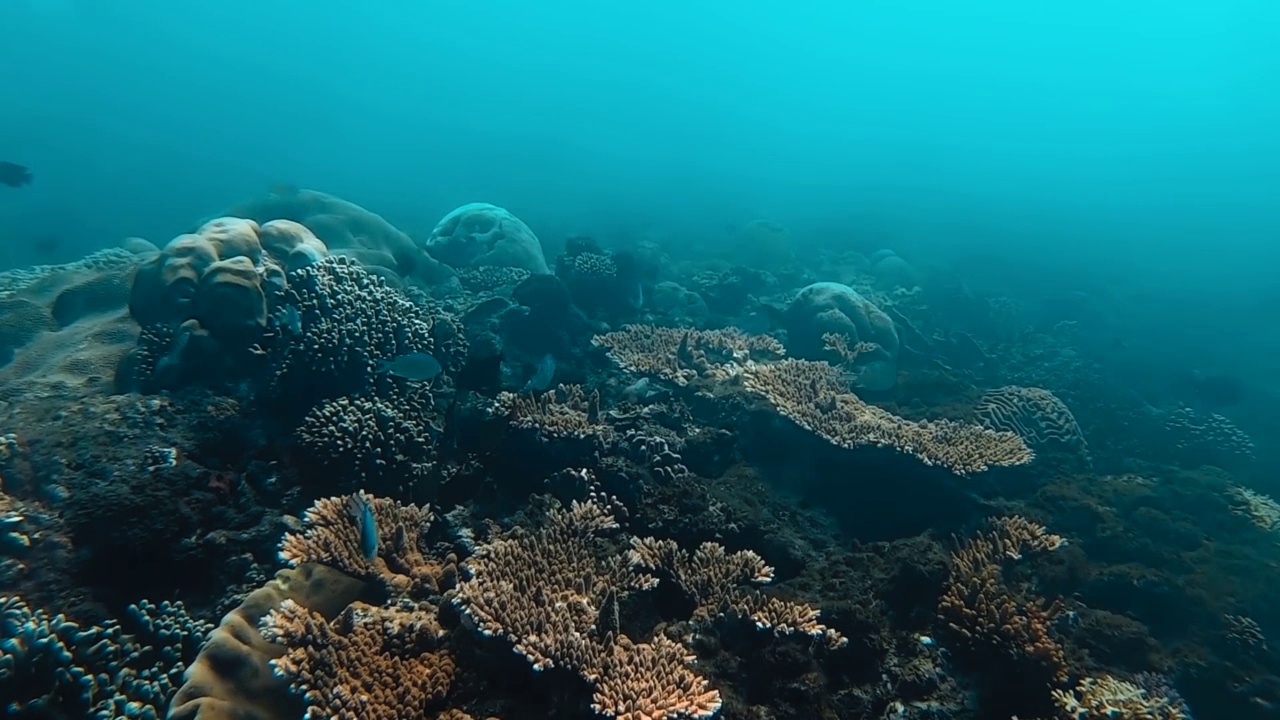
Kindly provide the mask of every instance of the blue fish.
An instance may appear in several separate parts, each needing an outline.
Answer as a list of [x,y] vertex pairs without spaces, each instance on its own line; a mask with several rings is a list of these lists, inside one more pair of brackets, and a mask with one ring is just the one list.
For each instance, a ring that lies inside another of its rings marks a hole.
[[442,367],[438,360],[428,353],[410,353],[388,360],[381,361],[379,371],[414,381],[429,381],[442,372]]
[[366,560],[371,561],[378,555],[378,531],[376,518],[373,512],[370,496],[361,491],[352,496],[350,509],[357,528],[361,553]]

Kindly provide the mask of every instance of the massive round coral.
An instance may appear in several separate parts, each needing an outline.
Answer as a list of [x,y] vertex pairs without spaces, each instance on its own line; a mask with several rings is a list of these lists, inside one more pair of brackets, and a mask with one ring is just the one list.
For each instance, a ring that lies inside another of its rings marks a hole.
[[855,381],[862,389],[885,390],[896,384],[896,365],[899,346],[899,339],[892,319],[870,301],[848,286],[832,282],[818,282],[803,288],[786,308],[782,322],[787,332],[786,348],[790,356],[812,360],[833,359],[832,339],[849,348],[857,348]]
[[470,203],[457,208],[442,218],[424,243],[425,249],[435,258],[454,268],[485,266],[499,266],[521,268],[532,273],[545,274],[549,271],[540,242],[528,225],[504,208],[485,203]]

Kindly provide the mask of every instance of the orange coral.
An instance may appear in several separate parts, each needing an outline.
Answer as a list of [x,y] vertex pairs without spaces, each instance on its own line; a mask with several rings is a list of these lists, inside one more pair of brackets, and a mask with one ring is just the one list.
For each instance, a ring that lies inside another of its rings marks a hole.
[[286,653],[271,662],[276,672],[290,680],[292,690],[302,695],[308,706],[308,717],[325,717],[337,720],[398,720],[414,714],[447,694],[454,676],[455,665],[451,656],[438,645],[445,632],[435,618],[436,608],[408,606],[376,607],[357,602],[347,607],[333,622],[326,622],[321,615],[287,599],[263,619],[263,635],[266,640],[287,647]]
[[1064,684],[1068,677],[1065,651],[1049,631],[1061,607],[1059,601],[1046,605],[1038,599],[1026,600],[1003,583],[1002,568],[1006,562],[1019,559],[1029,550],[1052,551],[1066,542],[1060,537],[1049,533],[1044,527],[1017,516],[995,520],[991,529],[962,544],[952,556],[953,568],[939,603],[938,613],[947,634],[951,636],[956,651],[977,658],[998,657],[1014,661],[1022,668],[1038,668],[1052,684]]
[[282,560],[294,566],[304,563],[319,563],[339,569],[358,578],[380,582],[393,594],[399,595],[416,590],[437,590],[451,583],[455,572],[455,561],[450,557],[444,564],[424,555],[418,541],[429,529],[434,516],[429,506],[404,505],[390,499],[365,496],[371,508],[376,528],[377,544],[375,557],[367,558],[362,551],[359,524],[353,520],[355,495],[320,499],[305,513],[302,533],[289,533],[282,540],[279,553]]

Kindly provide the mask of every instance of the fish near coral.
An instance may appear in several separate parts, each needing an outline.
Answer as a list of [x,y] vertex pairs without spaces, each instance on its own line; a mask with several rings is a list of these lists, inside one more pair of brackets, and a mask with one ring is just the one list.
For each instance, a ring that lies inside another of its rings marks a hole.
[[30,184],[33,180],[33,176],[30,170],[26,167],[15,163],[4,161],[0,161],[0,184],[15,188]]
[[365,559],[371,561],[378,555],[378,531],[376,518],[373,512],[371,498],[361,490],[351,496],[350,510],[357,529],[361,553]]
[[429,381],[441,373],[442,367],[438,360],[428,353],[411,353],[388,360],[383,360],[380,365],[379,372],[394,375],[406,379],[416,381]]

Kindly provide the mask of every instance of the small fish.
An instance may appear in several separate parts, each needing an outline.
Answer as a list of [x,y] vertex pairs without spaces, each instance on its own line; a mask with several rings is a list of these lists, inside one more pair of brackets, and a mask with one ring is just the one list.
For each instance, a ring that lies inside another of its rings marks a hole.
[[361,553],[366,560],[371,561],[378,555],[378,531],[376,518],[372,509],[371,498],[361,490],[352,496],[350,510],[357,527]]
[[30,170],[24,166],[15,163],[4,161],[0,161],[0,184],[15,188],[29,184],[33,181],[33,176]]
[[523,388],[523,392],[539,392],[544,391],[550,388],[556,369],[556,363],[554,357],[551,353],[547,353],[538,363],[533,374],[529,379]]
[[437,359],[427,353],[411,353],[388,360],[383,360],[380,365],[379,372],[383,372],[413,381],[429,381],[441,373],[442,367]]

